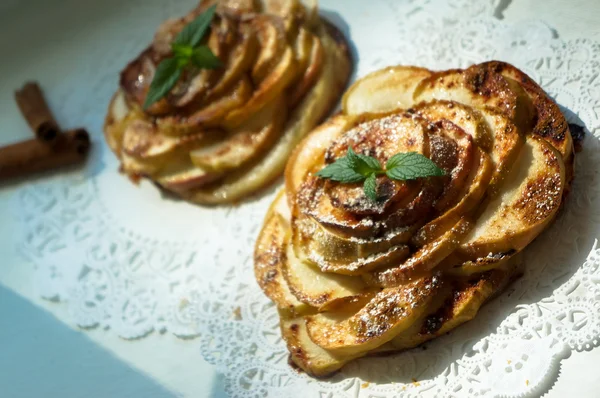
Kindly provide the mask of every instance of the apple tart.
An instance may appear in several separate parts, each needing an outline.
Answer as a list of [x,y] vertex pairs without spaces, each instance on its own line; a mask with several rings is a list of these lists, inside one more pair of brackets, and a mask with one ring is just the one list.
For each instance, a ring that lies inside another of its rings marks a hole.
[[[217,204],[236,201],[259,189],[281,174],[292,150],[305,135],[324,119],[336,104],[346,86],[352,67],[348,46],[342,34],[332,25],[318,15],[316,8],[308,9],[297,0],[203,0],[197,8],[182,18],[165,21],[159,28],[152,43],[122,71],[119,87],[110,104],[104,127],[106,140],[121,162],[121,171],[136,179],[143,177],[187,200],[202,204]],[[146,107],[152,82],[162,61],[174,55],[178,34],[197,17],[213,6],[217,8],[202,43],[217,57],[222,67],[184,71],[170,93]]]
[[[411,66],[391,67],[371,74],[353,84],[343,98],[342,111],[314,130],[299,146],[287,164],[284,190],[280,192],[268,212],[256,244],[254,262],[256,279],[266,294],[279,308],[281,330],[293,363],[313,376],[327,376],[348,362],[361,356],[407,349],[441,335],[474,317],[482,305],[521,273],[520,253],[548,226],[558,213],[573,176],[573,147],[568,125],[555,102],[528,76],[511,65],[494,61],[454,70],[435,72]],[[376,200],[369,197],[361,183],[335,181],[318,175],[324,168],[339,161],[349,150],[378,164],[386,164],[395,153],[414,153],[429,159],[442,169],[444,175],[395,181],[380,173],[375,175]]]

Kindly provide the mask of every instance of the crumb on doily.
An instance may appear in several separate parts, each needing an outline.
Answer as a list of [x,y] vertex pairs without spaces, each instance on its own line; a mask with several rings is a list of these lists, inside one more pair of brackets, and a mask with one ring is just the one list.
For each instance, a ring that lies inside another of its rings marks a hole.
[[412,378],[412,382],[413,386],[417,387],[421,385],[420,384],[417,380],[416,378]]
[[365,382],[361,384],[361,388],[363,388],[363,389],[368,387],[370,383],[369,382]]
[[235,320],[242,320],[241,309],[238,305],[237,307],[235,307],[232,313]]

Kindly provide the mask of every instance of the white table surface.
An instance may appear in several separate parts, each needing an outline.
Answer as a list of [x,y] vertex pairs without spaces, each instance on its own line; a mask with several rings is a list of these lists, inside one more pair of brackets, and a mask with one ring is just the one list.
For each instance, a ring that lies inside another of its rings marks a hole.
[[[221,379],[212,367],[202,359],[195,340],[181,340],[169,334],[154,334],[134,342],[124,340],[109,331],[97,329],[83,331],[74,329],[59,320],[68,318],[65,306],[42,300],[34,295],[31,283],[32,266],[15,255],[11,207],[2,205],[0,209],[0,302],[0,397],[148,397],[225,397]],[[566,39],[584,37],[600,41],[600,0],[511,0],[502,2],[497,14],[510,23],[522,19],[541,18],[557,29],[557,34]],[[597,366],[600,362],[600,348],[590,352],[576,353],[563,361],[559,378],[545,397],[598,397],[600,388],[600,379],[597,375]],[[19,132],[0,130],[0,143],[26,138],[29,133],[25,130]],[[0,87],[0,103],[10,100],[14,87]],[[4,203],[10,196],[12,188],[0,188],[0,203]],[[327,5],[335,4],[337,0],[321,1]]]

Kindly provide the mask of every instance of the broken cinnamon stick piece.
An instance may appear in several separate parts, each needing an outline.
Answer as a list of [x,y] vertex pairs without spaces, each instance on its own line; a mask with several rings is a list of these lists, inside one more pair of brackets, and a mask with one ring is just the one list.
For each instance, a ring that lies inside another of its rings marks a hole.
[[33,139],[17,143],[0,148],[0,180],[4,180],[37,172],[45,171],[64,166],[82,163],[85,159],[90,147],[90,141],[88,132],[84,129],[76,129],[67,131],[57,136],[55,144],[51,146],[39,139]]
[[60,129],[50,110],[39,85],[35,82],[28,82],[19,90],[15,91],[15,98],[18,106],[27,122],[38,138],[47,142],[53,142],[60,133]]

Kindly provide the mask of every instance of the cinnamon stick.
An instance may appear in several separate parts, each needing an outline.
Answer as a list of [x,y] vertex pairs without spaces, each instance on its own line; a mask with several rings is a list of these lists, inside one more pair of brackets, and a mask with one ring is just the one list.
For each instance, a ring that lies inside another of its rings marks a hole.
[[45,142],[36,138],[6,146],[0,148],[0,180],[8,179],[36,172],[44,171],[63,166],[71,165],[82,163],[85,159],[90,147],[90,141],[88,132],[84,129],[77,129],[64,132],[57,136],[53,145],[49,145]]
[[60,133],[60,129],[50,110],[39,85],[35,82],[28,82],[19,90],[15,91],[15,100],[24,117],[35,134],[40,139],[46,142],[54,142]]

